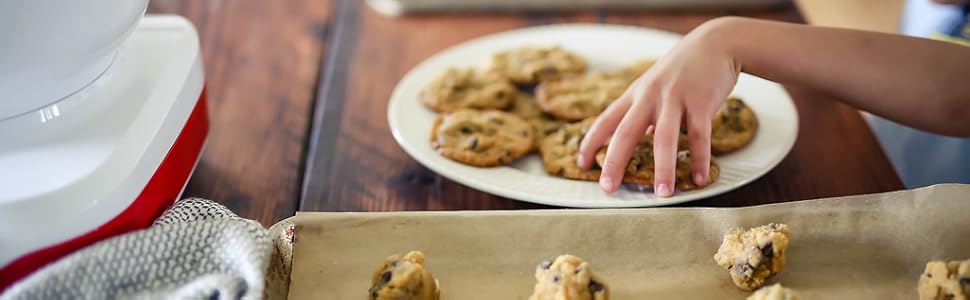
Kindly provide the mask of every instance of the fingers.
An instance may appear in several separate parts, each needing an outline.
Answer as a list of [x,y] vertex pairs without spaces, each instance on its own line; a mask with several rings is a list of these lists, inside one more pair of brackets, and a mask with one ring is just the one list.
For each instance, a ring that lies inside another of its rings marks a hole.
[[652,120],[653,113],[652,105],[642,104],[647,101],[634,101],[634,102],[619,124],[611,140],[603,166],[600,179],[601,188],[608,193],[613,193],[618,189],[624,175],[625,170],[628,163],[634,147],[643,136],[648,126]]
[[607,109],[598,117],[584,137],[580,145],[579,154],[577,160],[577,165],[583,169],[587,169],[591,167],[596,153],[607,141],[614,132],[626,113],[630,108],[632,100],[629,92],[607,107]]
[[707,114],[692,114],[688,110],[687,115],[688,140],[690,152],[692,176],[693,182],[699,186],[706,185],[708,181],[711,155],[711,117]]
[[672,196],[674,189],[677,149],[677,145],[683,109],[680,103],[671,99],[665,99],[664,105],[661,109],[654,136],[654,158],[655,162],[654,181],[654,188],[655,194],[661,197],[667,197]]

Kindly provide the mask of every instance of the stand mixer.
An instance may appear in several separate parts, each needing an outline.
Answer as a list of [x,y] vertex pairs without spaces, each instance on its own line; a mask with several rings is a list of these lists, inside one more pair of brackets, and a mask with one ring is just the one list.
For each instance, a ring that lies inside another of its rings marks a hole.
[[45,265],[78,249],[109,237],[146,227],[179,197],[200,156],[208,130],[203,74],[197,31],[186,19],[174,16],[143,16],[148,0],[24,1],[0,0],[0,87],[0,291]]

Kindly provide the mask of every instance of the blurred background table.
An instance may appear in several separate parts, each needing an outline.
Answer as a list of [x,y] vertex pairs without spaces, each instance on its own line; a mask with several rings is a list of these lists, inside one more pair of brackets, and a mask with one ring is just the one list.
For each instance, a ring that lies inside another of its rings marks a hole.
[[[266,226],[294,214],[296,210],[325,211],[445,210],[548,208],[543,206],[498,197],[457,184],[426,169],[401,150],[392,137],[386,121],[387,99],[398,80],[412,67],[438,51],[477,36],[529,26],[572,22],[625,24],[651,27],[684,34],[707,20],[721,16],[734,15],[802,23],[802,15],[793,3],[761,10],[648,11],[620,11],[597,9],[567,12],[540,11],[424,14],[397,18],[382,16],[357,0],[298,0],[276,1],[252,0],[153,0],[148,13],[183,14],[197,26],[201,37],[210,109],[211,127],[207,148],[183,196],[218,200],[245,218],[256,219]],[[791,153],[773,170],[748,185],[717,197],[682,204],[686,206],[741,206],[897,190],[904,188],[858,111],[807,89],[787,86],[801,117],[798,139]]]

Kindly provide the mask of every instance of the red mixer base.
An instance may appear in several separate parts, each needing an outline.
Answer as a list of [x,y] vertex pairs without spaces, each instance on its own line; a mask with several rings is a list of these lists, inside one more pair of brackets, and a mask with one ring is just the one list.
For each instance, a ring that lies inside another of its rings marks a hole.
[[99,227],[78,237],[25,255],[15,260],[0,270],[0,292],[4,291],[14,283],[47,264],[87,246],[108,238],[133,231],[146,228],[169,207],[173,204],[187,182],[201,153],[209,129],[206,105],[206,93],[204,88],[195,106],[171,148],[141,192],[127,208],[118,215]]

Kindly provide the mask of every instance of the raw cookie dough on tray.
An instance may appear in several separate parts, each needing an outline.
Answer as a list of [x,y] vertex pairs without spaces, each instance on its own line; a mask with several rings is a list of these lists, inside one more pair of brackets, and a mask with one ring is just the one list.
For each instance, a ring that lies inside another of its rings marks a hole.
[[[429,139],[433,148],[444,157],[464,164],[481,167],[502,166],[538,149],[545,171],[550,175],[579,180],[596,181],[600,175],[599,165],[585,171],[576,166],[579,144],[592,122],[638,78],[654,64],[654,59],[639,60],[619,69],[588,71],[587,59],[562,47],[526,45],[497,52],[486,60],[483,69],[465,68],[446,68],[420,92],[420,100],[429,108],[440,113],[431,130]],[[739,99],[733,97],[726,100],[712,122],[712,153],[716,155],[735,151],[750,143],[759,125],[753,111]],[[653,150],[642,141],[637,147],[622,182],[647,186],[653,184]],[[677,189],[684,190],[701,188],[691,178],[689,151],[682,151],[677,158]],[[712,158],[708,185],[718,179],[720,167]],[[687,150],[686,138],[681,138],[677,149]],[[607,146],[603,147],[596,158],[601,164]]]
[[566,254],[558,257],[551,261],[546,261],[539,264],[535,272],[536,284],[529,300],[609,300],[609,290],[604,281],[595,274],[589,264],[578,257]]
[[438,300],[440,293],[438,282],[429,271],[424,268],[424,254],[419,251],[412,251],[403,256],[397,255],[388,256],[376,269],[372,277],[372,285],[369,291],[369,299],[374,300]]
[[965,300],[970,299],[970,259],[962,261],[932,261],[927,263],[924,272],[919,279],[918,288],[919,300]]
[[786,262],[786,252],[791,232],[787,224],[772,223],[747,230],[740,228],[734,228],[725,233],[721,244],[714,258],[718,265],[728,270],[735,285],[744,290],[752,291],[762,286],[772,277],[783,270]]
[[764,287],[757,290],[752,295],[747,298],[747,300],[798,300],[802,299],[798,293],[791,289],[785,287],[780,284],[776,284]]

